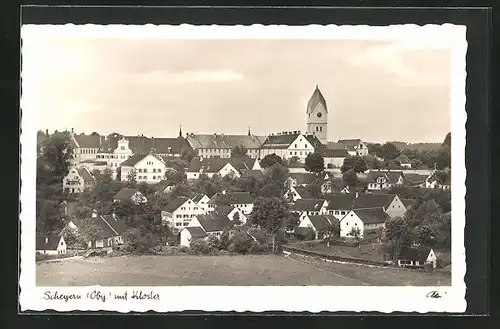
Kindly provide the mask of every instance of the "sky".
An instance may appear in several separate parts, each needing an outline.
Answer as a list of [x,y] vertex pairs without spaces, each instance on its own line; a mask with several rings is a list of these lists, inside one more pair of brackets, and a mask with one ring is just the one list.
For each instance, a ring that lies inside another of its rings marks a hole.
[[326,99],[328,108],[328,139],[332,141],[349,138],[360,138],[367,141],[441,142],[450,130],[450,49],[440,44],[414,44],[410,41],[338,40],[243,40],[94,39],[79,37],[52,37],[22,40],[31,53],[23,53],[23,61],[37,70],[26,74],[32,74],[37,107],[37,129],[61,130],[74,128],[75,132],[108,134],[114,132],[129,135],[143,134],[150,137],[174,137],[178,135],[180,124],[184,133],[205,133],[246,134],[250,126],[253,134],[260,135],[293,130],[306,131],[306,105],[317,84]]

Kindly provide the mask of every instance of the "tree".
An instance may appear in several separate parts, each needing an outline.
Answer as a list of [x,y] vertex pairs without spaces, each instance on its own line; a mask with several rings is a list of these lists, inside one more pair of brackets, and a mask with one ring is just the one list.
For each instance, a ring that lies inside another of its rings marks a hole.
[[443,147],[451,148],[451,132],[449,132],[445,137],[445,138],[442,144]]
[[354,237],[357,242],[358,248],[359,250],[360,246],[360,242],[361,240],[360,229],[357,227],[352,227],[351,231],[350,231],[349,235]]
[[386,160],[392,160],[396,159],[399,155],[400,153],[396,146],[389,142],[387,142],[381,146],[379,152],[382,154],[377,154],[377,155]]
[[274,182],[270,182],[266,184],[257,192],[257,196],[264,197],[281,197],[283,193],[282,188],[280,185]]
[[126,183],[126,187],[131,188],[136,188],[137,184],[136,173],[135,169],[131,169],[133,170],[127,175],[127,179],[125,185]]
[[368,169],[366,163],[362,157],[356,156],[349,156],[344,159],[343,164],[341,168],[341,172],[343,173],[348,171],[352,169],[355,173],[360,173],[364,172]]
[[241,225],[242,223],[241,221],[239,212],[235,212],[232,219],[234,225]]
[[62,215],[60,210],[58,201],[36,198],[36,229],[38,233],[48,234],[53,233],[59,233],[64,226],[64,222],[62,220]]
[[251,223],[266,230],[272,237],[272,250],[275,251],[275,239],[276,235],[284,226],[286,220],[290,217],[288,206],[284,199],[274,197],[276,198],[257,198],[252,212],[250,218]]
[[275,163],[275,164],[268,168],[265,173],[264,176],[264,182],[265,184],[270,183],[274,183],[278,186],[282,187],[288,177],[288,169],[280,164],[281,163]]
[[242,157],[247,155],[248,149],[245,147],[241,145],[237,146],[235,146],[231,151],[231,157]]
[[386,161],[387,163],[386,167],[389,169],[400,169],[401,167],[401,163],[397,160],[393,159],[395,160],[392,160]]
[[70,139],[69,135],[62,133],[56,133],[49,137],[43,150],[41,161],[48,167],[54,179],[59,181],[68,174],[70,165],[73,158],[73,150],[71,146]]
[[409,229],[408,225],[404,219],[400,217],[393,217],[395,218],[390,218],[385,221],[385,227],[384,234],[388,240],[390,240],[393,244],[393,249],[392,254],[395,258],[399,253],[403,244],[407,237],[409,233]]
[[188,197],[190,196],[190,192],[188,188],[184,185],[177,185],[172,191],[171,196],[172,198],[181,197]]
[[325,167],[324,164],[324,159],[322,155],[318,153],[314,152],[316,153],[308,154],[305,160],[305,168],[307,171],[314,172],[318,173],[323,171]]
[[174,185],[183,184],[186,182],[187,178],[185,173],[182,169],[180,170],[169,170],[165,172],[164,178],[168,181],[173,183]]
[[272,167],[275,163],[283,164],[282,158],[274,153],[273,154],[269,154],[264,157],[261,161],[260,164],[262,168],[267,168]]
[[444,184],[448,177],[448,173],[444,171],[436,171],[435,173],[437,182],[440,184]]
[[417,229],[417,234],[418,243],[423,246],[428,247],[434,247],[436,243],[436,234],[433,228],[429,226],[425,225],[423,225]]
[[300,214],[298,213],[294,213],[290,212],[288,217],[285,221],[284,225],[285,229],[289,231],[293,231],[300,223]]
[[116,170],[116,179],[117,181],[121,181],[122,180],[121,177],[121,166],[118,166]]
[[358,184],[358,179],[357,175],[353,169],[351,169],[343,173],[343,179],[346,184],[350,187],[356,187]]
[[365,156],[362,156],[362,160],[365,162],[367,169],[380,169],[383,167],[383,163],[376,158],[376,157],[369,155]]
[[340,235],[340,222],[337,220],[333,220],[329,226],[326,228],[323,240],[325,243],[326,241],[327,247],[330,247],[330,242],[334,241],[338,239]]

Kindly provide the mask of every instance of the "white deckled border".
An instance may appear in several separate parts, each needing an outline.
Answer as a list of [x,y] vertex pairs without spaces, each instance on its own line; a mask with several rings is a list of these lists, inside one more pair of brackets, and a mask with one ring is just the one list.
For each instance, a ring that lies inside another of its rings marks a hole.
[[[23,63],[21,108],[23,112],[21,125],[22,133],[20,137],[22,148],[21,177],[21,253],[20,300],[21,310],[92,311],[104,310],[124,312],[153,310],[159,312],[192,310],[215,311],[298,311],[320,312],[324,311],[437,312],[464,312],[466,308],[464,278],[466,271],[464,238],[465,218],[465,140],[466,134],[465,89],[467,44],[465,35],[466,27],[448,24],[440,25],[404,25],[380,27],[320,25],[300,26],[266,26],[262,25],[242,26],[194,26],[190,25],[164,26],[146,25],[142,26],[124,25],[26,25],[21,28],[22,39],[54,37],[81,38],[118,38],[215,39],[359,39],[403,41],[408,40],[416,44],[449,46],[451,50],[451,81],[452,159],[452,206],[453,214],[452,237],[452,285],[448,287],[332,287],[327,286],[259,287],[209,286],[187,287],[36,287],[35,270],[35,219],[36,133],[37,95],[34,86],[37,68]],[[160,301],[112,300],[101,302],[87,299],[65,302],[43,300],[44,292],[57,290],[61,294],[79,293],[83,296],[97,289],[105,295],[137,290],[154,291],[160,295]],[[438,290],[442,298],[426,298],[427,292]]]

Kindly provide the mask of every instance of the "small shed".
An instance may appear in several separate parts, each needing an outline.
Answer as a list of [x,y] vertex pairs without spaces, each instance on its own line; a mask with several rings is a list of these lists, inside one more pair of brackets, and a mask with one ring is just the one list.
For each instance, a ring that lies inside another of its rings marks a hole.
[[414,248],[403,248],[401,251],[397,261],[398,266],[403,267],[422,267],[426,264],[432,264],[433,268],[436,268],[437,264],[437,258],[435,253],[432,248],[419,247],[419,248],[412,247]]
[[40,254],[46,254],[53,255],[62,254],[66,254],[67,248],[66,243],[62,235],[53,234],[49,235],[36,235],[36,252]]

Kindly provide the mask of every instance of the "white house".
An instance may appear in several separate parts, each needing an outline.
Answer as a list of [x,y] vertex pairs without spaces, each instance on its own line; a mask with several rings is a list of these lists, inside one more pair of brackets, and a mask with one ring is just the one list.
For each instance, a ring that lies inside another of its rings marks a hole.
[[367,190],[371,191],[384,190],[389,189],[394,186],[402,186],[405,182],[405,177],[402,171],[370,171],[367,176],[368,185]]
[[62,235],[56,235],[53,234],[49,235],[36,235],[36,253],[41,254],[55,255],[62,254],[66,254],[67,248],[66,243]]
[[285,193],[283,196],[283,198],[291,203],[295,202],[299,199],[310,199],[314,198],[314,197],[310,191],[305,187],[298,187],[300,186],[295,187],[291,186]]
[[121,164],[121,181],[128,181],[131,176],[129,175],[135,175],[136,181],[140,183],[144,182],[150,184],[155,184],[160,182],[164,178],[166,167],[165,163],[151,153],[147,154],[135,154],[123,162]]
[[97,134],[86,135],[82,133],[78,135],[74,133],[73,129],[72,127],[70,135],[70,143],[73,150],[73,158],[71,162],[75,165],[79,165],[82,161],[91,159],[91,160],[95,159],[100,147],[104,140],[104,136],[101,136]]
[[180,245],[183,246],[190,247],[190,242],[195,239],[203,239],[209,236],[207,234],[201,226],[193,226],[191,227],[187,226],[189,227],[185,227],[179,232],[180,238]]
[[383,209],[386,214],[391,218],[398,217],[403,217],[407,211],[407,207],[401,200],[398,195],[394,194],[388,194],[362,193],[358,194],[353,203],[352,209],[362,209],[379,208]]
[[341,168],[344,162],[344,159],[350,155],[346,149],[333,149],[325,147],[320,153],[322,154],[324,160],[324,164],[325,168],[331,169],[332,168]]
[[403,267],[420,267],[426,264],[432,264],[433,268],[437,268],[437,257],[433,249],[429,248],[419,247],[417,248],[403,248],[400,253],[398,257],[397,262],[398,266]]
[[364,233],[370,230],[374,230],[385,227],[385,222],[387,218],[389,218],[382,208],[371,208],[367,209],[358,209],[349,211],[340,221],[340,237],[353,237],[352,233],[353,229],[359,230],[359,236],[362,238],[366,234]]
[[187,178],[189,180],[198,179],[201,175],[205,175],[210,178],[216,175],[223,177],[227,175],[231,175],[237,178],[250,171],[261,171],[262,169],[258,160],[247,157],[217,158],[215,157],[203,158],[195,157],[191,161],[189,167],[186,172]]
[[232,154],[232,150],[236,147],[244,147],[248,150],[246,155],[252,158],[258,158],[259,156],[260,147],[267,137],[268,136],[255,136],[249,131],[247,135],[236,135],[214,134],[197,134],[191,133],[186,135],[186,139],[194,151],[197,156],[203,159],[212,157],[225,158],[230,158]]
[[127,229],[125,223],[113,214],[114,215],[102,215],[95,211],[94,210],[91,217],[83,220],[73,220],[68,223],[68,227],[77,233],[85,225],[92,225],[98,228],[97,238],[92,241],[88,241],[88,248],[97,248],[110,249],[114,246],[123,244],[123,234]]
[[341,139],[336,143],[342,145],[347,151],[349,155],[354,156],[365,156],[369,154],[368,149],[365,143],[360,139]]
[[96,182],[95,178],[86,167],[81,166],[79,167],[71,167],[67,175],[63,179],[63,190],[68,193],[80,193],[87,189],[89,189],[95,186]]
[[249,192],[230,192],[222,191],[221,193],[217,193],[213,195],[207,203],[208,205],[208,213],[210,213],[217,209],[218,206],[225,205],[229,205],[242,210],[243,214],[247,215],[251,213],[253,209],[254,203],[254,199]]
[[217,214],[212,214],[208,215],[198,215],[194,217],[186,227],[200,227],[209,235],[220,237],[222,233],[226,230],[233,231],[234,225],[233,221],[232,221],[225,216],[220,216]]
[[307,156],[315,152],[316,149],[320,149],[323,146],[316,136],[309,134],[305,135],[297,131],[289,131],[270,135],[266,140],[261,147],[260,154],[261,159],[268,155],[275,154],[279,156],[283,159],[290,159],[294,157],[298,158],[299,162],[304,163]]
[[291,213],[297,213],[301,214],[305,212],[309,215],[316,215],[327,214],[327,206],[328,204],[326,200],[322,199],[297,199],[290,209]]
[[335,194],[327,197],[327,202],[328,204],[326,209],[328,214],[333,216],[339,220],[341,219],[353,208],[354,200],[357,197],[353,194]]
[[219,205],[213,213],[214,216],[221,216],[226,218],[233,222],[238,221],[242,224],[245,224],[247,221],[247,215],[245,215],[243,211],[239,208],[228,205]]
[[184,227],[188,226],[189,222],[198,215],[201,215],[206,213],[204,209],[197,205],[195,202],[188,198],[184,197],[175,197],[161,212],[161,216],[162,220],[170,226],[173,230],[177,231]]
[[207,213],[208,211],[208,201],[211,199],[205,194],[196,194],[192,199],[193,203],[194,202],[202,209]]
[[[329,227],[335,223],[333,222],[339,220],[330,215],[308,215],[305,211],[299,218],[300,222],[297,228],[311,228],[314,233],[313,240],[321,239],[326,236],[329,232],[328,231]],[[306,233],[306,230],[299,229],[295,230],[296,234]]]

